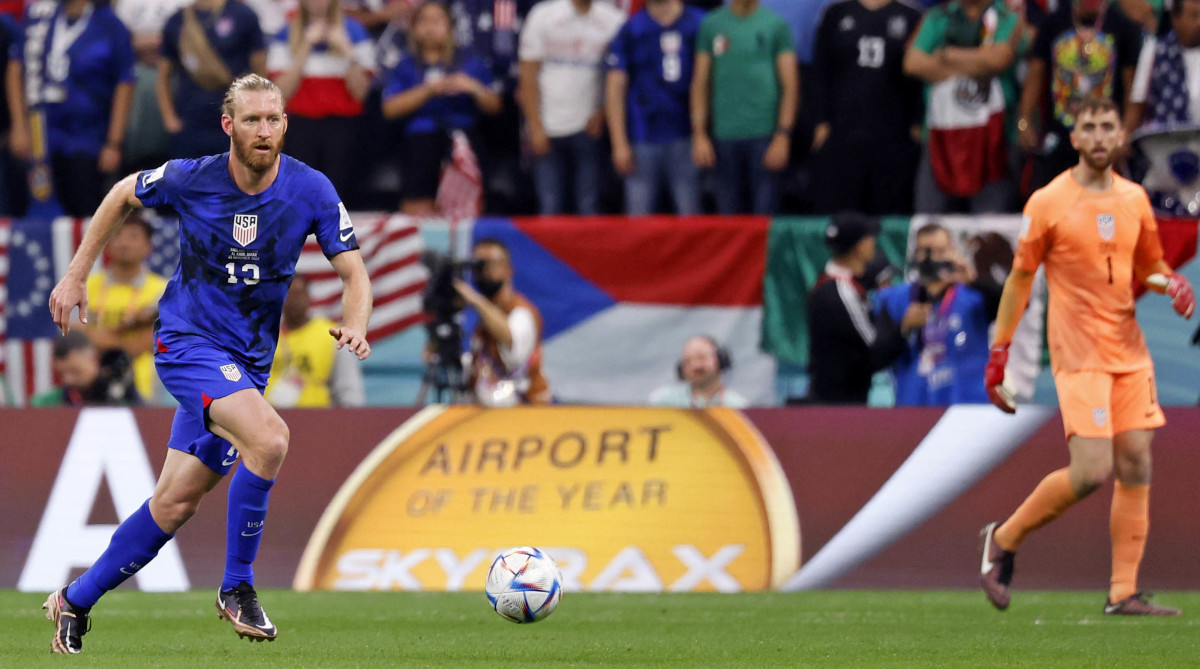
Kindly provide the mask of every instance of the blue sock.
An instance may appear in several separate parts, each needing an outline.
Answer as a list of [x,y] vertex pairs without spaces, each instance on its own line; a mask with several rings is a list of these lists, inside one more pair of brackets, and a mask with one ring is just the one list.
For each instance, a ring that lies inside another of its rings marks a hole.
[[243,463],[236,471],[230,482],[228,495],[226,564],[221,589],[230,590],[243,581],[253,585],[254,581],[252,564],[255,559],[265,525],[270,490],[274,482],[263,479],[251,472]]
[[97,561],[83,574],[68,586],[66,594],[67,600],[74,606],[89,608],[95,604],[103,594],[115,588],[151,561],[173,536],[164,533],[152,518],[148,501],[121,523],[113,535],[107,548]]

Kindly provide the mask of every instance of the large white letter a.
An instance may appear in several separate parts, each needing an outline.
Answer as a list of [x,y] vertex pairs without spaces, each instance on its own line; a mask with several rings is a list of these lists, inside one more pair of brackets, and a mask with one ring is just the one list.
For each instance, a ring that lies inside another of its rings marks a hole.
[[[127,518],[153,493],[154,479],[141,437],[131,409],[85,409],[79,416],[18,584],[20,591],[49,591],[65,585],[72,569],[76,567],[89,567],[107,547],[116,525],[87,525],[103,477],[107,479],[118,517]],[[136,574],[137,584],[145,591],[185,591],[189,584],[177,545],[172,540],[161,550],[157,558]]]

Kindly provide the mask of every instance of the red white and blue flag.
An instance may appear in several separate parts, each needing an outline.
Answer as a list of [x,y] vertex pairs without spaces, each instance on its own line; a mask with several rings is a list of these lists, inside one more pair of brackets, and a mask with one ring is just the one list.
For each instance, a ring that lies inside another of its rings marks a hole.
[[[428,276],[428,270],[419,262],[424,246],[420,231],[413,218],[392,214],[353,213],[352,217],[355,233],[365,265],[371,280],[374,303],[367,338],[373,342],[424,321],[421,298]],[[314,312],[339,322],[341,314],[342,282],[311,235],[305,245],[296,268],[296,273],[305,275],[309,282],[308,288]]]
[[[51,362],[53,341],[59,334],[48,311],[49,293],[67,268],[83,237],[86,221],[62,217],[52,221],[0,219],[0,405],[25,406],[33,396],[55,387]],[[375,305],[368,336],[373,342],[423,321],[420,298],[428,273],[418,260],[424,243],[412,219],[391,215],[353,214],[356,234],[372,283]],[[335,319],[340,318],[341,282],[314,239],[309,237],[296,270],[308,274],[315,311]],[[154,226],[153,251],[147,262],[150,270],[169,278],[179,262],[179,229],[175,218],[159,218],[148,210],[142,213]]]
[[441,215],[452,221],[459,221],[479,217],[482,208],[483,186],[482,176],[477,158],[465,133],[460,130],[454,130],[451,134],[452,145],[451,160],[442,170],[436,197],[436,206]]
[[652,389],[676,381],[675,370],[685,340],[696,334],[709,334],[729,349],[734,365],[725,382],[756,405],[774,403],[775,360],[759,350],[768,221],[766,217],[646,218],[633,220],[622,218],[547,218],[485,219],[474,222],[472,239],[496,238],[508,245],[513,259],[515,288],[538,306],[544,320],[543,368],[557,401],[643,405]]
[[4,252],[0,265],[0,291],[3,295],[3,310],[0,319],[0,351],[0,370],[5,382],[0,395],[0,402],[22,407],[34,395],[51,389],[54,382],[51,364],[52,343],[58,332],[50,316],[48,306],[50,292],[67,267],[82,237],[84,226],[83,220],[60,218],[52,221],[41,219],[13,220],[0,223],[0,247]]

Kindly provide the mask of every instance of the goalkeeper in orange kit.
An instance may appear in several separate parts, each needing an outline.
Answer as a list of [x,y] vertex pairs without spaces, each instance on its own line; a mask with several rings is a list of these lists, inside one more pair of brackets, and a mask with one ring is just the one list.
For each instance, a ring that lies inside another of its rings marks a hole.
[[1012,271],[1004,287],[985,379],[990,400],[1006,412],[1015,412],[1012,393],[1003,379],[1009,344],[1030,296],[1035,271],[1044,264],[1049,293],[1048,344],[1070,456],[1069,466],[1047,475],[1005,522],[988,524],[982,532],[981,584],[990,602],[1001,611],[1008,607],[1015,552],[1029,533],[1046,524],[1099,487],[1114,473],[1116,480],[1111,509],[1112,573],[1105,615],[1179,615],[1179,610],[1151,603],[1137,588],[1137,576],[1147,537],[1151,460],[1150,448],[1154,429],[1166,423],[1156,396],[1152,362],[1134,314],[1133,280],[1135,276],[1157,292],[1169,294],[1176,312],[1189,319],[1195,307],[1191,285],[1163,261],[1155,217],[1143,188],[1113,173],[1112,162],[1126,138],[1116,106],[1108,98],[1081,101],[1070,141],[1081,157],[1078,164],[1032,195],[1027,205]]

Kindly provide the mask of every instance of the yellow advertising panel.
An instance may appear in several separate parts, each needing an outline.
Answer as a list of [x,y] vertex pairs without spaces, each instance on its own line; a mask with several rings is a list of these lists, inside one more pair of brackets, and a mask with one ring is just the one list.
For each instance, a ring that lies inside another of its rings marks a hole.
[[560,565],[567,590],[729,591],[766,589],[780,584],[800,566],[799,526],[789,486],[772,452],[752,425],[736,410],[575,407],[492,409],[457,407],[428,407],[383,441],[349,478],[325,512],[304,553],[294,584],[297,590],[481,590],[492,558],[501,550],[516,545],[535,545],[549,552]]

